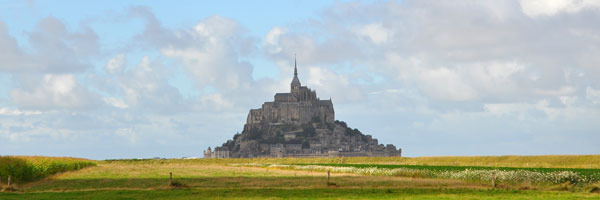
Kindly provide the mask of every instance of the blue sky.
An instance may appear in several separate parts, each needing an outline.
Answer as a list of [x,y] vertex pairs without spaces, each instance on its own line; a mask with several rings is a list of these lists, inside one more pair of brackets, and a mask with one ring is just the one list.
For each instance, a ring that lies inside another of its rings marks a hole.
[[599,18],[600,4],[594,1],[516,1],[225,1],[213,2],[191,1],[114,1],[94,2],[72,1],[1,1],[0,9],[0,155],[21,155],[75,156],[97,159],[147,157],[199,157],[208,146],[217,146],[242,130],[248,110],[272,100],[274,93],[289,91],[294,55],[298,57],[300,82],[317,91],[320,98],[333,100],[337,118],[385,143],[391,143],[403,149],[404,156],[478,155],[600,154],[600,59]]

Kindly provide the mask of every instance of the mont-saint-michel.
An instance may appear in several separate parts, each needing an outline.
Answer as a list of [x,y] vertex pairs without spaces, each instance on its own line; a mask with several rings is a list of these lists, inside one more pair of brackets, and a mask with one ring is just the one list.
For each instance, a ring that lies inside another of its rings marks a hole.
[[290,85],[290,93],[275,93],[273,102],[264,102],[261,108],[250,110],[241,134],[235,134],[232,140],[228,140],[221,146],[213,149],[209,148],[204,151],[204,158],[242,158],[265,157],[350,157],[362,156],[366,157],[375,156],[401,156],[401,150],[390,144],[384,145],[370,135],[365,135],[357,129],[350,128],[345,122],[336,120],[334,107],[331,99],[323,100],[317,97],[316,91],[312,90],[306,86],[302,86],[298,77],[296,60],[295,62],[293,78]]

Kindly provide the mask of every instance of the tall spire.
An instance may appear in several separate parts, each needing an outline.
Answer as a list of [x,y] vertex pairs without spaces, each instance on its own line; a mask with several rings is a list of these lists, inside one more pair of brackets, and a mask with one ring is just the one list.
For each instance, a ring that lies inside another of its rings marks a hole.
[[296,53],[295,55],[295,59],[294,62],[295,60],[294,71],[294,76],[297,76],[297,66],[296,57]]
[[292,91],[297,90],[301,87],[301,84],[298,78],[297,73],[297,65],[296,58],[295,56],[294,63],[294,76],[292,81],[291,84]]

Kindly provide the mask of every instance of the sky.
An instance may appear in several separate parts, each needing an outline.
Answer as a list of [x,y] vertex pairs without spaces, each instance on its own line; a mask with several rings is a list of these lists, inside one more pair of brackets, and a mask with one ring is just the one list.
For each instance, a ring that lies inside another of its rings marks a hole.
[[202,150],[220,145],[242,130],[249,110],[273,99],[275,92],[288,92],[296,55],[300,82],[314,90],[321,99],[332,99],[337,118],[383,142],[403,149],[403,156],[600,154],[600,0],[520,0],[443,1],[438,0],[400,1],[183,1],[20,1],[0,0],[0,155],[34,155],[79,157],[95,159],[164,157],[202,157]]

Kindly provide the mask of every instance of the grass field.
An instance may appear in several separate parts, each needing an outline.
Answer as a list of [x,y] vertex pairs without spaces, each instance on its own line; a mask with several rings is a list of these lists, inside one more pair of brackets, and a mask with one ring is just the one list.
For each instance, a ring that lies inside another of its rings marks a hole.
[[[370,163],[374,165],[384,163],[388,165],[395,162],[404,164],[412,158],[387,158],[346,158],[326,159],[206,159],[184,160],[180,159],[158,160],[142,160],[98,161],[96,166],[60,173],[41,180],[17,185],[18,192],[0,192],[0,199],[203,199],[207,198],[218,199],[278,199],[282,198],[305,199],[323,198],[328,199],[600,199],[600,193],[592,192],[598,183],[579,186],[568,184],[544,185],[524,188],[520,185],[504,185],[494,188],[487,182],[454,179],[402,177],[398,176],[368,176],[350,173],[332,173],[329,185],[326,172],[237,166],[232,164],[266,163],[275,164],[299,164],[320,163],[324,164],[349,163]],[[172,171],[176,187],[169,186],[169,175]],[[539,165],[533,158],[530,165]],[[580,161],[577,165],[585,165],[586,161]],[[542,162],[549,163],[545,156]],[[588,166],[587,169],[596,170]]]
[[252,158],[230,159],[211,159],[187,160],[183,159],[167,160],[141,160],[137,159],[125,160],[118,160],[118,162],[135,162],[184,163],[229,164],[249,163],[268,164],[314,164],[319,163],[336,164],[378,164],[401,165],[421,165],[444,166],[477,166],[500,167],[522,167],[545,168],[569,168],[600,169],[600,155],[547,155],[545,156],[453,156],[431,157],[364,157],[330,158]]

